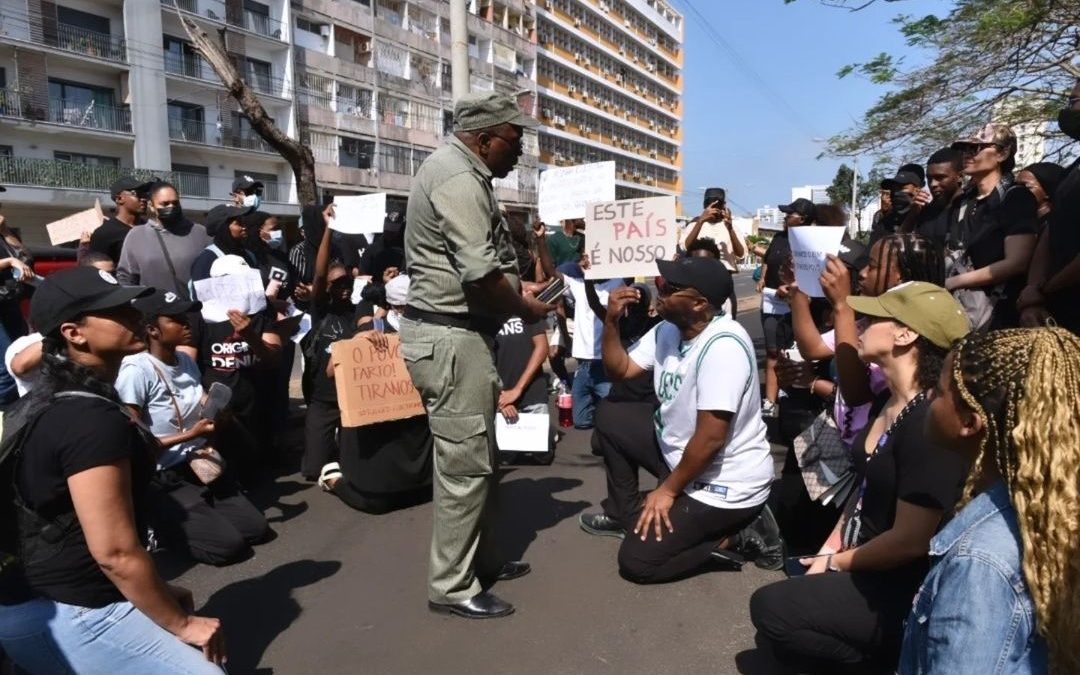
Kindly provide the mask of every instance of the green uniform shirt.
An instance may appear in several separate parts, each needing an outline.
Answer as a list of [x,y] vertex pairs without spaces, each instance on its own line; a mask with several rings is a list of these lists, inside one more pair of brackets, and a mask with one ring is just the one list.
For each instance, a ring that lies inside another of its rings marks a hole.
[[441,313],[493,317],[492,309],[466,295],[466,285],[479,280],[496,270],[501,270],[515,287],[519,284],[516,258],[507,224],[500,213],[492,185],[492,172],[464,143],[452,136],[447,144],[437,150],[423,162],[413,180],[406,213],[405,247],[406,265],[411,280],[407,303],[418,309]]
[[584,240],[584,235],[578,234],[568,237],[562,229],[557,229],[546,237],[547,245],[555,267],[567,262],[578,263],[582,256]]

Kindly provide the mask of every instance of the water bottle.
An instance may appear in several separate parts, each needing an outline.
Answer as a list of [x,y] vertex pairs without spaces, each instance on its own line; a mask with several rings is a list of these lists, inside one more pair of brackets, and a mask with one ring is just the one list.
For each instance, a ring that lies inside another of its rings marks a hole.
[[572,399],[572,394],[561,381],[557,388],[557,404],[559,416],[559,426],[563,428],[573,427]]

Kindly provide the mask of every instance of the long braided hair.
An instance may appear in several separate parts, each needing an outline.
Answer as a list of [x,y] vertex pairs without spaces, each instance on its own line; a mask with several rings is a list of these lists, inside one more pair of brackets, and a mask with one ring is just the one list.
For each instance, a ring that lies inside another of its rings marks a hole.
[[877,273],[888,280],[893,265],[898,266],[899,276],[902,282],[913,281],[923,281],[943,286],[945,277],[944,258],[941,250],[932,240],[917,234],[910,233],[906,234],[899,233],[889,235],[881,239],[884,266],[878,268]]
[[1017,515],[1023,544],[1023,572],[1035,606],[1038,632],[1048,640],[1051,674],[1080,673],[1080,652],[1075,649],[1076,636],[1080,634],[1080,435],[1080,337],[1060,328],[1005,330],[967,336],[956,348],[952,375],[963,401],[986,422],[974,470],[964,490],[963,504],[969,501],[985,460],[992,460],[1006,483]]

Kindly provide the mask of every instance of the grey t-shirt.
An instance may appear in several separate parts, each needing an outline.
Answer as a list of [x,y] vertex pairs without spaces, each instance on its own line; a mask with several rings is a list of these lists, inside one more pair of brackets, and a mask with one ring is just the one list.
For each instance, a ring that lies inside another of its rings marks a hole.
[[[187,354],[177,353],[178,363],[172,367],[146,352],[124,357],[116,382],[116,388],[121,400],[126,404],[140,407],[143,412],[142,417],[156,437],[162,437],[176,434],[185,429],[190,429],[199,419],[202,409],[203,388],[201,384],[201,375],[197,365]],[[165,469],[183,462],[187,454],[205,445],[205,437],[165,448],[158,461],[158,469]],[[183,430],[177,422],[177,406],[181,414]]]
[[[212,242],[203,225],[189,222],[171,229],[163,227],[155,221],[149,221],[146,225],[132,229],[124,241],[116,276],[119,282],[125,285],[142,285],[175,292],[183,297],[188,297],[187,285],[190,279],[192,264],[198,255]],[[175,278],[162,250],[159,234],[163,240],[175,273]]]

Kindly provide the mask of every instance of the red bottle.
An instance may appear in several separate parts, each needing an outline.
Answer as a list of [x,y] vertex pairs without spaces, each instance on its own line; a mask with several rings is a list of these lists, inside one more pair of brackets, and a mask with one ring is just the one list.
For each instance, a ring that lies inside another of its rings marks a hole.
[[573,427],[572,396],[571,392],[561,391],[558,395],[557,402],[559,417],[559,426],[563,428]]

